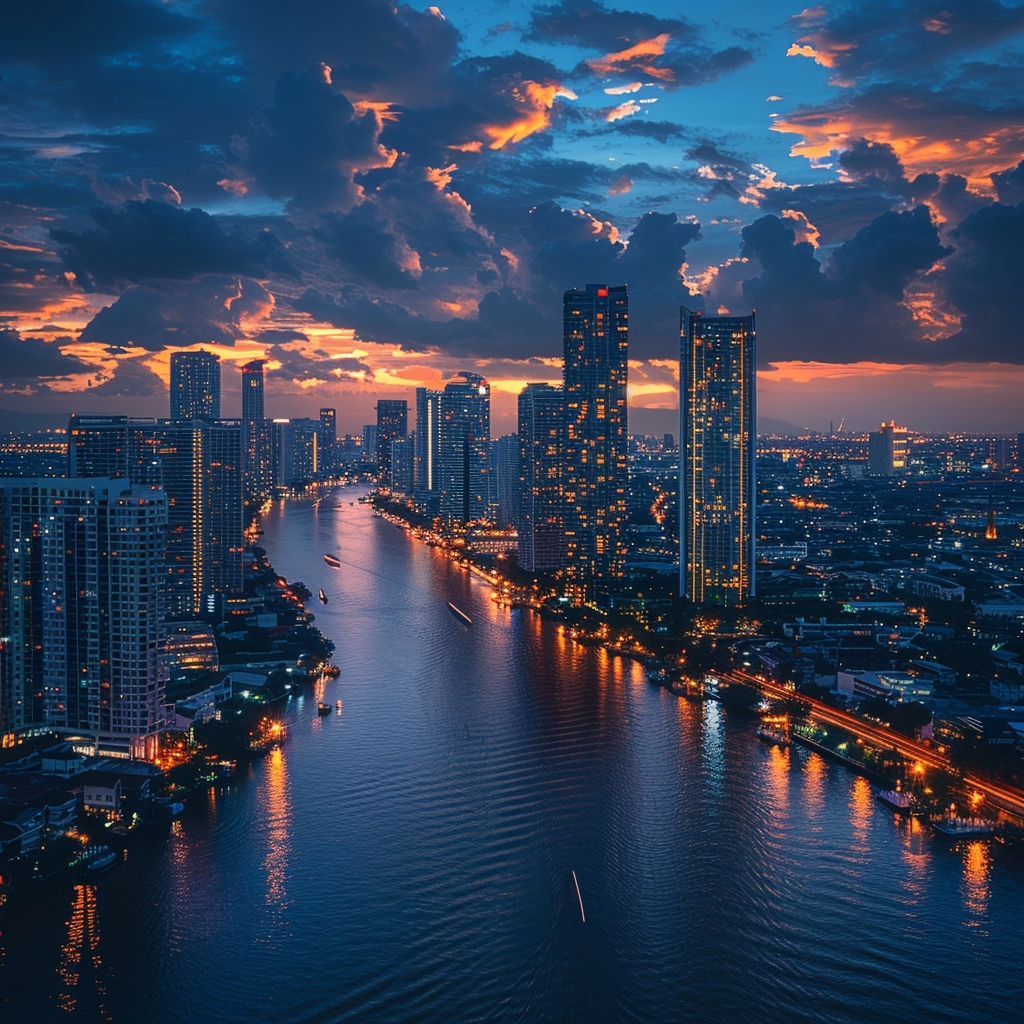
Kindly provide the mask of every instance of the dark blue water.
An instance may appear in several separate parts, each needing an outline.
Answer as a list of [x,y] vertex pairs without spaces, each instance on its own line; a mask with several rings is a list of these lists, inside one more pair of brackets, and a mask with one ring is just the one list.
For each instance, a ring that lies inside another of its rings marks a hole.
[[[311,696],[293,702],[289,742],[176,825],[169,842],[133,848],[128,862],[90,886],[57,886],[8,910],[0,937],[0,1019],[7,1021],[223,1022],[444,1021],[1006,1021],[1020,1018],[1024,945],[1024,862],[980,841],[955,847],[896,821],[875,801],[868,783],[810,753],[769,750],[755,739],[752,724],[712,704],[690,704],[648,685],[632,663],[572,644],[529,612],[498,609],[482,583],[348,499],[292,505],[271,515],[264,540],[277,571],[331,595],[317,622],[335,640],[342,677],[327,686],[327,699],[344,698],[344,713],[319,719]],[[469,629],[446,609],[450,599],[474,617]],[[586,915],[582,923],[570,870],[579,877]],[[321,552],[339,553],[343,569],[325,567]]]

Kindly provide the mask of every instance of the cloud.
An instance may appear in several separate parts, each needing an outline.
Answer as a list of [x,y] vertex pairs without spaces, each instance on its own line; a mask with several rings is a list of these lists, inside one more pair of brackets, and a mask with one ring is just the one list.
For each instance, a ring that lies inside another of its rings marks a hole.
[[995,0],[854,0],[843,3],[812,8],[790,20],[795,29],[801,32],[787,55],[808,58],[833,71],[833,83],[846,86],[863,77],[899,68],[905,73],[926,72],[967,52],[1002,42],[1024,30],[1024,7],[1005,5]]
[[602,55],[587,60],[576,69],[576,73],[604,79],[620,77],[650,81],[669,89],[710,82],[749,63],[753,58],[752,50],[736,46],[716,51],[704,44],[702,29],[681,18],[663,18],[647,12],[618,10],[606,6],[598,0],[564,0],[534,8],[525,38],[536,41],[571,45],[585,49],[602,51]]
[[362,191],[355,178],[362,173],[391,165],[398,155],[381,145],[382,117],[379,108],[358,109],[332,82],[332,69],[324,67],[315,72],[282,75],[275,84],[274,103],[260,112],[249,135],[235,140],[242,169],[269,196],[287,199],[293,206],[347,210],[360,199]]
[[246,321],[259,322],[273,307],[274,299],[262,284],[249,278],[208,276],[195,281],[167,287],[137,286],[128,289],[112,304],[101,310],[84,328],[78,340],[85,342],[98,342],[108,346],[142,348],[152,352],[197,344],[232,345],[247,334]]
[[0,384],[7,385],[15,384],[19,386],[29,382],[44,382],[89,372],[90,367],[74,356],[64,353],[60,343],[23,338],[16,330],[0,328]]
[[237,231],[225,232],[216,218],[199,209],[185,210],[149,199],[143,202],[130,202],[119,208],[103,207],[93,209],[90,214],[95,227],[77,231],[62,228],[52,229],[51,236],[60,247],[61,259],[83,287],[90,290],[155,279],[189,279],[204,274],[239,274],[262,276],[271,270],[289,274],[291,268],[284,250],[276,237],[268,231],[259,232],[250,240]]

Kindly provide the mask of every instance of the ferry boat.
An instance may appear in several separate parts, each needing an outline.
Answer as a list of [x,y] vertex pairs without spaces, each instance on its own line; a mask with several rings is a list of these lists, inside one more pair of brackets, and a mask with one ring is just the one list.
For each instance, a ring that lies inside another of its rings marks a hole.
[[325,716],[330,714],[332,709],[330,705],[320,700],[317,705],[317,714],[320,716]]
[[898,813],[911,814],[916,804],[912,795],[897,787],[896,789],[878,791],[876,796],[879,801]]
[[991,820],[975,817],[961,817],[950,816],[932,821],[931,825],[934,830],[942,835],[953,838],[983,838],[992,836],[995,832],[995,823]]
[[343,700],[339,698],[336,702],[336,710],[338,714],[341,714],[343,710]]
[[324,554],[323,559],[325,563],[333,568],[340,568],[342,564],[340,560],[335,556],[331,554]]
[[472,625],[472,619],[464,612],[451,602],[449,601],[447,605],[450,611],[463,621],[467,625]]
[[319,588],[319,599],[321,603],[325,605],[329,602],[326,594],[323,588]]

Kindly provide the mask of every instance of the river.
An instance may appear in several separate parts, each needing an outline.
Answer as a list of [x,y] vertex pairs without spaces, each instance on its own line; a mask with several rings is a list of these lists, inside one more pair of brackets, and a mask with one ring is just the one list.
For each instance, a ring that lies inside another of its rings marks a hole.
[[[273,510],[263,540],[278,573],[328,592],[330,604],[314,608],[320,628],[335,641],[341,677],[327,685],[328,701],[344,700],[343,712],[319,718],[310,694],[291,701],[288,742],[177,821],[168,840],[132,847],[127,862],[89,885],[54,884],[11,905],[0,920],[0,1019],[15,1021],[104,1021],[155,1024],[246,1022],[565,1021],[1007,1022],[1020,1013],[1024,943],[1024,857],[982,841],[951,845],[895,818],[876,802],[868,782],[810,752],[770,749],[756,740],[753,723],[712,703],[689,703],[646,683],[637,664],[573,643],[529,611],[498,608],[484,583],[353,501],[359,492],[342,489],[316,507],[300,501]],[[446,609],[450,599],[474,618],[468,627]],[[344,565],[330,570],[321,553],[336,552]],[[586,915],[584,923],[570,873],[575,869]]]

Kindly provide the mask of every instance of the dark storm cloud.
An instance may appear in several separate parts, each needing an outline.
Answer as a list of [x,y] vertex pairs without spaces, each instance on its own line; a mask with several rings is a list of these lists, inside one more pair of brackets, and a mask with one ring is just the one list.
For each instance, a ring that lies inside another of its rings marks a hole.
[[314,235],[324,244],[327,254],[354,275],[368,283],[389,289],[414,288],[417,284],[415,275],[410,271],[408,249],[403,253],[400,243],[388,226],[379,222],[371,205],[356,209],[345,215],[325,217],[321,228]]
[[613,123],[607,128],[608,133],[630,137],[649,138],[664,143],[677,139],[685,137],[687,130],[682,126],[673,122],[642,119],[623,119]]
[[1024,8],[991,0],[849,0],[840,4],[811,7],[791,19],[799,45],[811,47],[822,64],[833,69],[836,78],[847,79],[899,68],[902,73],[932,70],[935,65],[964,53],[1007,40],[1024,30]]
[[160,398],[161,406],[166,399],[166,384],[144,364],[141,358],[124,358],[118,360],[114,371],[110,376],[89,388],[90,395],[100,395],[108,397],[149,397]]
[[920,207],[899,214],[886,212],[834,251],[831,259],[824,267],[811,243],[798,241],[793,226],[773,214],[763,217],[743,229],[743,254],[762,270],[759,276],[748,277],[741,287],[744,300],[757,311],[765,340],[760,356],[763,363],[781,360],[806,359],[834,362],[879,361],[944,361],[945,343],[925,343],[914,340],[920,336],[909,308],[900,303],[911,280],[930,270],[949,250],[943,247],[926,208]]
[[297,207],[348,209],[358,200],[360,192],[355,180],[359,173],[391,162],[380,141],[381,121],[374,110],[358,111],[344,94],[332,86],[328,72],[321,68],[306,73],[281,75],[275,87],[273,103],[260,112],[248,137],[237,139],[236,146],[244,170],[266,194],[291,201]]
[[70,64],[98,60],[126,52],[138,52],[186,37],[196,31],[197,23],[191,19],[168,9],[166,5],[146,0],[48,0],[44,3],[10,5],[5,8],[0,36],[0,61],[21,63],[35,63],[63,68]]
[[1013,205],[1024,203],[1024,159],[1016,166],[997,173],[992,176],[993,183],[997,191],[1000,202],[1006,205]]
[[272,306],[271,296],[262,285],[248,278],[205,277],[192,282],[158,288],[137,286],[128,289],[111,305],[100,311],[81,332],[80,341],[99,342],[109,346],[140,347],[156,352],[168,347],[182,347],[198,343],[231,345],[244,336],[242,318],[260,315]]
[[36,381],[61,378],[90,371],[89,367],[76,357],[63,353],[60,342],[50,342],[23,338],[16,330],[0,328],[0,384],[23,384]]
[[690,86],[712,81],[749,63],[754,53],[747,48],[735,46],[716,51],[704,44],[702,29],[684,19],[660,17],[644,12],[613,9],[596,0],[563,0],[559,3],[538,6],[533,12],[526,37],[541,42],[566,44],[603,53],[579,65],[575,73],[600,77],[626,76],[653,79],[665,88]]
[[273,371],[274,375],[288,378],[295,381],[306,381],[310,380],[333,383],[346,379],[360,379],[354,375],[359,374],[362,379],[373,380],[373,371],[369,364],[354,358],[334,358],[325,350],[289,347],[283,344],[273,345],[267,354],[267,358],[281,363],[280,367]]
[[185,210],[152,200],[141,202],[130,202],[119,208],[103,207],[91,210],[91,218],[96,226],[80,231],[53,229],[50,235],[60,247],[60,257],[87,290],[155,279],[189,279],[205,274],[238,274],[259,276],[271,271],[288,274],[290,267],[284,250],[274,234],[264,231],[249,239],[235,231],[225,232],[216,218],[199,209]]
[[362,93],[372,92],[376,99],[427,105],[447,97],[451,87],[446,72],[457,56],[460,33],[444,16],[387,0],[293,0],[284,15],[279,0],[207,0],[206,8],[215,15],[254,66],[261,68],[303,68],[323,62],[331,66],[333,79],[340,87]]
[[964,359],[1001,361],[1024,364],[1024,345],[1021,340],[1018,295],[1024,275],[1024,205],[1006,206],[996,204],[973,213],[951,234],[956,251],[945,262],[944,284],[947,294],[963,315],[962,334],[950,340],[949,347]]

